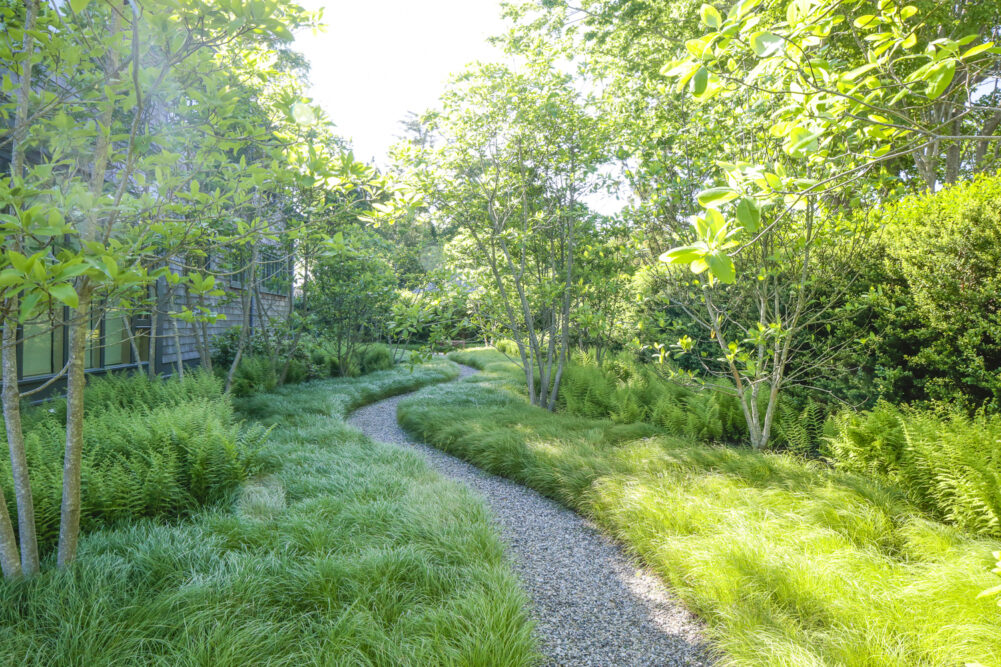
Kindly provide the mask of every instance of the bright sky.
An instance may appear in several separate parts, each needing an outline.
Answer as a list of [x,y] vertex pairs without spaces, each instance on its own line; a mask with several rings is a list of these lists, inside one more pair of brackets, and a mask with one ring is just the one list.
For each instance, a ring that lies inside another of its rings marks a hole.
[[314,34],[309,30],[297,36],[296,46],[312,63],[311,94],[337,126],[338,133],[353,142],[356,158],[385,166],[387,150],[402,132],[399,123],[409,111],[421,112],[434,105],[448,78],[473,60],[495,60],[501,54],[485,40],[503,31],[499,0],[297,0],[310,11],[323,7],[326,31]]

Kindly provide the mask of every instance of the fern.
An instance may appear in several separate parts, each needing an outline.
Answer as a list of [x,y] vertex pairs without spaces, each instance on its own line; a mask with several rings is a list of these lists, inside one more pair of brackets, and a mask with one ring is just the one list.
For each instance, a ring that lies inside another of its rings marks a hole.
[[[152,381],[141,376],[101,378],[88,388],[88,399],[94,398],[86,413],[84,425],[84,449],[81,472],[82,492],[81,525],[85,531],[139,517],[177,517],[224,498],[249,474],[259,474],[277,466],[259,453],[268,431],[260,427],[244,429],[234,421],[232,404],[222,393],[218,381],[207,373],[190,373],[182,380]],[[44,550],[52,547],[58,535],[62,472],[62,452],[65,435],[58,406],[48,405],[29,411],[25,438],[26,450],[32,473],[32,488],[40,546]],[[0,457],[0,490],[13,502],[10,464],[6,457]]]
[[914,502],[935,516],[982,535],[1001,536],[1001,431],[1001,417],[981,414],[971,417],[955,408],[942,405],[922,409],[879,404],[872,411],[859,414],[844,413],[833,418],[833,435],[827,438],[831,456],[838,467],[883,475],[898,483]]

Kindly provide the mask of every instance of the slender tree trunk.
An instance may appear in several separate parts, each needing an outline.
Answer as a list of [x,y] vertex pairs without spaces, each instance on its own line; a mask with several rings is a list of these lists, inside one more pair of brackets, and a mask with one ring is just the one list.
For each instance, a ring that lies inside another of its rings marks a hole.
[[149,355],[148,365],[147,369],[149,378],[151,379],[157,376],[157,361],[159,357],[161,340],[159,330],[160,321],[159,298],[151,310],[150,314]]
[[[3,390],[2,395],[8,442],[10,446],[12,467],[14,474],[15,496],[18,491],[18,467],[15,463],[15,437],[20,443],[20,448],[23,452],[23,437],[20,431],[20,406],[16,360],[16,340],[17,324],[10,312],[16,312],[17,299],[7,299],[5,305],[5,315],[3,337]],[[0,492],[0,567],[5,578],[10,578],[20,575],[22,571],[17,543],[4,495]],[[15,431],[13,439],[11,431]],[[28,490],[30,500],[30,484]]]
[[250,308],[253,297],[251,287],[256,279],[256,267],[258,259],[258,246],[254,243],[251,253],[251,261],[247,271],[248,278],[241,286],[241,303],[243,319],[236,353],[228,371],[224,389],[226,393],[230,392],[235,375],[240,362],[248,339],[250,327]]
[[[175,366],[179,379],[183,380],[184,376],[183,353],[182,355],[181,340],[177,318],[173,316],[170,320],[172,332],[172,337],[174,345],[175,362]],[[177,295],[176,290],[171,293],[171,298],[172,308],[174,312],[178,311],[176,299]]]
[[[81,465],[82,461],[86,346],[90,329],[91,307],[94,288],[87,276],[80,276],[76,285],[79,303],[69,329],[69,369],[67,375],[67,398],[66,431],[63,477],[63,489],[57,562],[60,569],[69,566],[75,559],[80,527],[81,503]],[[112,147],[110,134],[115,108],[115,99],[110,92],[95,120],[96,136],[90,186],[95,204],[83,222],[80,239],[93,242],[98,238],[98,218],[101,214],[100,202],[105,192],[105,178]],[[104,83],[110,83],[118,76],[120,61],[118,50],[112,49],[107,56]],[[113,11],[109,32],[112,36],[121,33],[122,14]],[[115,212],[109,209],[105,222],[104,243],[110,234]]]
[[[749,435],[753,449],[758,449],[756,409],[753,414],[749,403],[753,404],[756,398],[756,390],[752,385],[750,401],[746,395],[745,384],[739,370],[732,360],[727,359],[727,367],[734,382],[739,404],[749,430]],[[708,316],[708,321],[715,338],[725,357],[730,353],[720,323],[719,315],[707,291],[704,298]]]
[[[208,371],[212,371],[212,362],[210,344],[210,335],[208,329],[208,324],[204,319],[194,324],[195,331],[199,348],[199,353],[202,366]],[[207,309],[205,303],[205,298],[204,294],[198,294],[198,302],[203,312]]]
[[[17,356],[17,335],[20,300],[15,296],[8,300],[3,327],[2,354],[3,381],[2,398],[6,435],[8,442],[17,507],[20,548],[20,573],[31,576],[39,571],[39,559],[34,508],[21,419]],[[28,117],[32,80],[34,38],[30,33],[35,29],[39,8],[38,0],[27,0],[22,49],[24,59],[21,70],[15,111],[11,166],[12,185],[17,186],[23,177],[26,148],[25,137],[28,130]],[[0,561],[5,576],[13,576],[7,559],[17,560],[17,547],[13,542],[13,529],[4,499],[0,520]],[[20,236],[15,246],[22,251]]]
[[[575,232],[572,219],[567,222],[566,233],[567,254],[565,266],[564,289],[560,314],[561,340],[559,346],[559,355],[556,374],[548,408],[551,412],[555,409],[564,368],[566,363],[569,343],[569,327],[574,268],[573,260],[575,248]],[[571,202],[570,210],[573,208],[573,202]]]
[[122,322],[128,338],[133,361],[137,366],[141,362],[139,349],[128,317],[122,314]]
[[57,558],[58,568],[65,568],[75,560],[79,534],[81,511],[81,469],[82,461],[85,373],[85,360],[87,341],[90,331],[90,315],[91,289],[86,279],[78,289],[79,305],[69,325],[69,369],[67,373],[66,432],[59,539]]
[[[2,358],[3,374],[2,398],[4,419],[11,463],[14,488],[17,505],[21,567],[22,573],[31,576],[39,571],[39,559],[34,508],[24,438],[22,429],[16,352],[17,336],[17,322],[9,313],[3,328]],[[17,312],[18,302],[16,297],[10,300],[10,311]]]

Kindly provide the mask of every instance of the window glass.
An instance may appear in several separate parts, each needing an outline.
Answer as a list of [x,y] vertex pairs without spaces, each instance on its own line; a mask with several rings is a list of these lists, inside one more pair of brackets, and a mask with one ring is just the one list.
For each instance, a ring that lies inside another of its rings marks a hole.
[[[50,374],[54,372],[53,347],[53,334],[50,323],[44,322],[35,324],[28,324],[23,327],[22,364],[22,376],[29,377]],[[62,356],[60,344],[57,364],[58,362],[61,366]],[[57,330],[57,337],[61,344],[61,330]]]
[[150,329],[148,323],[144,326],[137,326],[137,327],[134,333],[136,341],[136,345],[139,353],[139,362],[149,362],[150,342]]
[[85,365],[87,369],[91,369],[100,367],[100,320],[96,313],[92,311],[87,339],[87,344],[85,356]]
[[113,366],[128,363],[131,357],[128,333],[121,313],[111,311],[106,315],[105,324],[105,353],[104,366]]

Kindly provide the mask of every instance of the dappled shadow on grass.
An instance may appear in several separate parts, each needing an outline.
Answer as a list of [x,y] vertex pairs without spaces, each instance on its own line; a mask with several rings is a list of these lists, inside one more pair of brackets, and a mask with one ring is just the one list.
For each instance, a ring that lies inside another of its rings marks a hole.
[[1001,547],[997,541],[975,539],[954,528],[931,520],[895,488],[788,455],[755,452],[745,448],[710,447],[672,437],[534,409],[512,395],[510,388],[494,389],[512,377],[508,372],[471,380],[463,391],[433,387],[400,404],[401,423],[418,437],[494,473],[516,480],[595,518],[667,578],[683,598],[709,620],[719,647],[732,661],[750,664],[950,665],[965,662],[1001,665],[1001,632],[996,605],[975,596],[993,583],[989,574],[990,552]]

